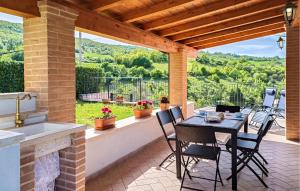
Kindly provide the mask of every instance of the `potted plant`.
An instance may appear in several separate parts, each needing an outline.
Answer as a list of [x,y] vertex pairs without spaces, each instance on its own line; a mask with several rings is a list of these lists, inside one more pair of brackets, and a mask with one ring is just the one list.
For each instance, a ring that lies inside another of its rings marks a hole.
[[151,116],[153,105],[152,101],[146,100],[140,100],[142,101],[138,101],[134,109],[134,114],[136,118],[141,118],[149,116]]
[[160,108],[162,111],[165,110],[169,109],[170,102],[169,101],[168,97],[163,96],[160,101]]
[[101,109],[102,116],[95,118],[95,129],[98,130],[103,130],[114,127],[115,126],[115,122],[116,116],[115,117],[112,113],[112,110],[106,106]]
[[123,103],[124,101],[124,97],[122,95],[118,95],[116,98],[116,102],[119,103]]

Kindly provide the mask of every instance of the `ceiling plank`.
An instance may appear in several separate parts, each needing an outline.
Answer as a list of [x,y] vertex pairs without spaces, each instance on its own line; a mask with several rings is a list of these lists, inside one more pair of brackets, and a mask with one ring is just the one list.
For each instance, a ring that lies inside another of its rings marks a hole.
[[285,32],[285,28],[281,28],[272,30],[268,31],[265,31],[260,33],[248,35],[249,36],[244,36],[232,39],[228,39],[221,41],[203,45],[196,47],[195,48],[199,50],[213,47],[220,46],[232,43],[248,40],[262,37],[276,34],[280,33]]
[[219,37],[225,37],[225,39],[227,35],[230,35],[235,34],[240,35],[240,33],[249,31],[250,32],[255,29],[259,29],[263,30],[267,27],[271,27],[278,28],[279,24],[282,28],[284,25],[284,20],[283,16],[279,16],[281,17],[278,17],[253,23],[240,26],[237,27],[224,30],[199,36],[185,40],[179,42],[185,44],[192,44],[189,46],[193,46],[193,43],[197,42],[201,42],[209,39],[213,39]]
[[204,44],[208,44],[212,42],[217,42],[221,41],[225,39],[232,39],[237,38],[243,36],[244,36],[261,33],[262,32],[269,31],[280,28],[282,28],[285,26],[281,23],[277,23],[272,25],[267,26],[263,26],[258,28],[254,28],[246,31],[239,32],[238,34],[234,33],[230,33],[232,32],[230,30],[226,31],[229,33],[227,35],[223,36],[218,36],[214,38],[210,38],[201,40],[201,41],[190,44],[190,46],[195,47],[196,47],[200,46]]
[[241,18],[245,16],[252,15],[256,13],[263,12],[268,10],[272,10],[280,8],[284,8],[286,0],[273,0],[271,1],[266,1],[249,6],[242,9],[232,10],[228,12],[220,14],[214,15],[198,20],[190,22],[176,26],[166,29],[159,31],[160,36],[168,36],[199,28],[203,28],[203,27],[216,24],[221,22],[228,21],[232,20],[236,18]]
[[281,8],[276,10],[271,10],[264,12],[258,13],[254,15],[247,16],[233,20],[217,24],[202,28],[174,35],[175,36],[170,36],[169,38],[176,41],[182,40],[198,36],[206,34],[223,30],[233,28],[244,25],[260,21],[264,21],[264,20],[273,18],[278,17],[283,17]]
[[100,12],[114,7],[118,5],[121,1],[122,0],[95,0],[91,1],[89,6],[88,7],[92,10],[97,11],[95,12]]
[[39,9],[38,9],[36,0],[23,0],[20,2],[13,0],[0,0],[0,12],[15,15],[26,18],[34,17],[36,16],[40,16]]
[[155,15],[159,14],[162,12],[168,11],[175,8],[188,4],[190,4],[194,1],[192,0],[166,0],[161,2],[153,4],[152,6],[141,9],[135,10],[136,11],[131,11],[128,13],[122,16],[122,21],[128,23],[143,19],[148,18]]
[[179,22],[186,21],[202,17],[206,16],[205,15],[213,13],[213,12],[229,8],[233,6],[236,6],[243,3],[248,2],[250,1],[248,0],[228,0],[224,1],[219,1],[205,5],[197,7],[191,10],[183,11],[171,16],[159,19],[146,23],[143,25],[143,29],[148,31],[150,30],[157,29],[168,26],[173,25]]
[[[181,49],[185,49],[188,53],[190,55],[194,56],[196,51],[194,48],[178,43],[143,30],[133,26],[129,24],[123,23],[117,20],[94,12],[88,9],[79,6],[69,2],[62,0],[50,0],[52,1],[78,11],[79,14],[77,19],[75,22],[76,29],[86,32],[95,34],[118,40],[120,41],[138,45],[159,50],[165,52],[177,52]],[[4,1],[0,1],[0,6],[4,8],[7,11],[13,11],[20,14],[17,15],[22,17],[22,14],[33,16],[39,16],[39,10],[37,6],[37,1],[29,0],[22,0],[21,2],[18,0],[10,0],[5,3]],[[24,9],[23,7],[27,7],[29,9]]]

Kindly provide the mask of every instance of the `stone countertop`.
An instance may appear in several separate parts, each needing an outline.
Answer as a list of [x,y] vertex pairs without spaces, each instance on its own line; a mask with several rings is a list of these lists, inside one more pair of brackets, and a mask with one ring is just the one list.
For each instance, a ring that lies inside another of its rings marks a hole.
[[12,93],[0,93],[0,99],[17,99],[15,98],[19,95],[20,96],[22,96],[26,94],[30,94],[32,97],[36,97],[37,95],[37,93],[31,92],[14,92]]
[[[77,132],[85,131],[86,127],[85,125],[70,123],[54,123],[46,122],[44,123],[39,123],[18,128],[11,129],[8,131],[12,132],[23,133],[25,134],[25,138],[21,141],[21,147],[25,146],[36,145],[59,138],[64,137]],[[32,129],[34,131],[42,129],[49,129],[36,133],[32,133]]]
[[12,132],[8,131],[4,131],[0,130],[0,148],[5,146],[18,143],[25,138],[25,135],[22,133]]

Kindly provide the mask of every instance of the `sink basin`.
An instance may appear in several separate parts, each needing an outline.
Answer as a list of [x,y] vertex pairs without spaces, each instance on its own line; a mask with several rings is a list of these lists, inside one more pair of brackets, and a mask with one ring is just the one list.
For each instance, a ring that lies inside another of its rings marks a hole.
[[55,135],[64,134],[64,132],[69,134],[73,132],[73,131],[77,131],[80,126],[80,125],[69,123],[50,123],[46,122],[44,123],[39,123],[37,124],[29,125],[19,128],[10,129],[9,131],[20,133],[23,133],[25,136],[25,140],[23,141],[26,141],[51,135]]

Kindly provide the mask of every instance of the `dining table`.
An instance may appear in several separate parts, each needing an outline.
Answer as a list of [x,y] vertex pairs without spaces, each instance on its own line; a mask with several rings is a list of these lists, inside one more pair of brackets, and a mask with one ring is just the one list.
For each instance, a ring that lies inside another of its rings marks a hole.
[[[224,119],[218,122],[210,122],[205,119],[205,117],[199,115],[195,115],[177,123],[176,126],[185,126],[189,127],[190,126],[202,128],[210,128],[214,130],[216,132],[227,133],[231,135],[231,141],[232,149],[231,156],[232,184],[232,190],[237,190],[237,137],[238,133],[243,126],[244,128],[244,132],[248,133],[248,115],[243,115],[239,117],[235,117],[234,113],[230,113],[232,114],[225,114]],[[177,139],[176,142],[176,172],[177,178],[181,178],[181,164],[180,147],[180,143]]]

